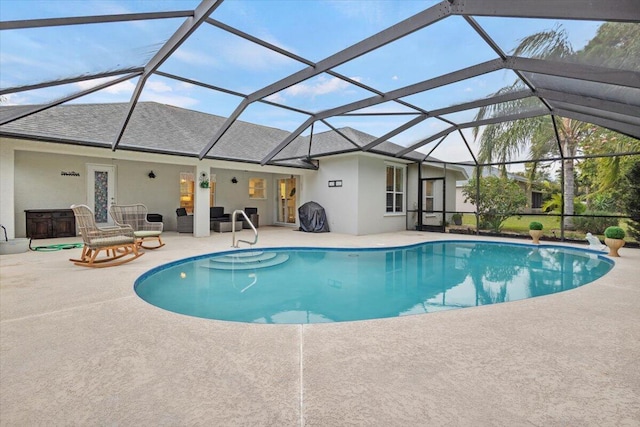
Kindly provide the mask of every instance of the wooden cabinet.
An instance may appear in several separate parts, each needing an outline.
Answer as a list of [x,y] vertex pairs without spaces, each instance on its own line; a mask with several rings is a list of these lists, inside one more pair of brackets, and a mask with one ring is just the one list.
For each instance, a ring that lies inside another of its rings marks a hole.
[[49,238],[68,237],[76,236],[75,218],[72,209],[40,209],[36,210],[26,210],[26,233],[27,237],[35,239]]

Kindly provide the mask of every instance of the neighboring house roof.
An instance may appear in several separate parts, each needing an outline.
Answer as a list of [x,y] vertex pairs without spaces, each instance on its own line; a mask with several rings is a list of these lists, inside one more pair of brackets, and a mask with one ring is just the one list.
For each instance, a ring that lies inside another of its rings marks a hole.
[[[210,140],[227,119],[223,117],[154,102],[139,102],[136,107],[119,145],[119,149],[129,149],[135,151],[149,151],[175,155],[197,156],[205,142]],[[54,107],[1,126],[0,135],[67,143],[75,143],[110,148],[128,105],[124,103],[104,104],[71,104]],[[308,159],[348,152],[360,152],[362,147],[377,139],[376,137],[348,127],[332,131],[323,132],[309,136],[299,136],[279,153],[269,164],[303,168],[314,168]],[[237,120],[209,152],[206,158],[258,163],[289,135],[288,131]],[[392,156],[405,148],[399,145],[386,141],[375,147],[372,153]],[[0,110],[0,119],[23,109],[33,108],[33,106],[2,106]],[[425,154],[412,152],[403,157],[419,161],[424,160]],[[462,168],[447,167],[464,173]]]
[[[495,176],[501,176],[500,168],[493,167],[482,167],[482,177]],[[459,165],[465,170],[468,177],[472,177],[475,176],[475,164],[469,164],[467,165]],[[528,179],[526,177],[508,172],[507,174],[507,178],[521,182],[528,183]],[[468,180],[462,180],[455,183],[457,187],[465,186],[468,182]]]

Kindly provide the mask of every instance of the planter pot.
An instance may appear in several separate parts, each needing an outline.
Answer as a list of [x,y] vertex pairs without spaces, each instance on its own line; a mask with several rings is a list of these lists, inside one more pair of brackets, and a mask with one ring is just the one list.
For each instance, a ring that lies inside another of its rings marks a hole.
[[26,238],[17,238],[15,239],[9,239],[8,241],[0,240],[0,255],[13,254],[21,253],[29,251],[29,245],[30,239]]
[[623,245],[624,247],[625,241],[622,239],[615,239],[605,238],[605,243],[609,249],[609,254],[607,255],[614,257],[619,257],[618,251]]
[[540,238],[543,234],[543,230],[529,230],[529,233],[533,240],[534,245],[535,244],[539,244],[539,240]]

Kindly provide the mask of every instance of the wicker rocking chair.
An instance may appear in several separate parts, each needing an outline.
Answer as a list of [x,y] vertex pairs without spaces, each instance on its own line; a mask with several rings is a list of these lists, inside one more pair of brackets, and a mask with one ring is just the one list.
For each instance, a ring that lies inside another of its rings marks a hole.
[[[132,227],[127,226],[97,227],[93,211],[87,205],[72,205],[71,208],[73,210],[78,228],[84,242],[82,253],[80,259],[69,259],[77,265],[91,267],[106,267],[118,265],[131,261],[142,255],[138,250],[138,246]],[[102,251],[105,256],[98,259],[98,256]]]
[[[117,225],[121,226],[128,225],[133,228],[138,246],[147,249],[156,249],[165,245],[161,239],[161,234],[163,230],[163,222],[149,222],[147,219],[148,210],[146,206],[142,204],[134,204],[132,205],[111,205],[109,211],[111,216]],[[154,246],[144,246],[145,239],[157,240],[158,244]]]

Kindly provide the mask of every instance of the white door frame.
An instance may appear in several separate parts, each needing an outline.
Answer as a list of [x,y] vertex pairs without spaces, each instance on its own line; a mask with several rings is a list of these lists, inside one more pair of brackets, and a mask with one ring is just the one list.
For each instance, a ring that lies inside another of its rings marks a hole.
[[96,212],[96,182],[95,180],[96,172],[107,172],[107,192],[106,209],[108,210],[109,206],[116,203],[116,184],[115,186],[116,169],[116,165],[94,164],[87,164],[87,204],[93,211],[96,215],[96,223],[99,225],[113,225],[114,223],[110,215],[106,214],[106,222],[97,222],[100,220],[105,218],[105,212]]
[[[294,211],[294,223],[279,221],[280,211],[282,207],[281,203],[280,194],[279,180],[291,179],[293,177],[290,175],[274,175],[274,183],[273,187],[275,188],[275,213],[274,222],[279,225],[290,226],[296,226],[298,222],[297,214]],[[298,176],[293,176],[294,182],[294,189],[299,186],[299,181]],[[293,196],[295,199],[295,205],[294,209],[297,210],[298,206],[298,198],[297,194]]]

